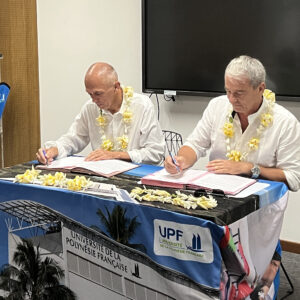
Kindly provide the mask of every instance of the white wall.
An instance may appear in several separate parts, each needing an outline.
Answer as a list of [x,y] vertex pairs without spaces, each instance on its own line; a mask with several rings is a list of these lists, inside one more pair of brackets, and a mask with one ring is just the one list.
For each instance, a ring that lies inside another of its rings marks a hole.
[[[48,140],[57,138],[66,131],[83,104],[88,98],[84,88],[83,80],[86,69],[95,61],[105,61],[111,63],[118,72],[120,81],[124,84],[132,85],[137,92],[141,92],[142,82],[141,39],[141,0],[135,0],[37,0],[39,59],[40,93],[41,115],[41,133],[42,143]],[[175,102],[166,102],[160,96],[160,122],[163,129],[173,129],[181,133],[185,139],[189,132],[194,128],[209,100],[209,98],[181,96],[177,96]],[[300,242],[299,220],[298,213],[300,209],[300,192],[291,194],[282,232],[281,239]],[[300,118],[300,103],[282,102],[284,106]],[[203,159],[196,166],[202,168],[207,160]],[[153,102],[156,106],[156,97],[152,97]]]

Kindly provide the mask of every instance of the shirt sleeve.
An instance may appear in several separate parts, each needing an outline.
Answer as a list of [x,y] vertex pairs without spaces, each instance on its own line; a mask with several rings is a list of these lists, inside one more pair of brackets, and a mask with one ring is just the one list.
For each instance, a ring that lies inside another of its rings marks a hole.
[[300,125],[298,120],[292,115],[288,115],[285,122],[282,124],[279,139],[279,143],[277,151],[277,163],[276,167],[282,169],[284,173],[289,186],[290,190],[295,191],[299,190],[300,186]]
[[[149,98],[149,105],[145,106],[142,115],[140,115],[139,138],[139,146],[134,149],[127,151],[132,161],[133,162],[138,163],[159,164],[163,161],[164,157],[165,143],[164,137],[159,123],[155,115],[154,108]],[[137,136],[133,138],[138,138]]]
[[57,158],[60,158],[75,154],[80,152],[88,145],[90,141],[88,127],[88,114],[87,107],[88,106],[84,105],[80,113],[76,117],[74,121],[70,127],[67,133],[62,136],[56,141],[49,141],[45,143],[45,147],[51,147],[56,146],[58,149],[58,154]]

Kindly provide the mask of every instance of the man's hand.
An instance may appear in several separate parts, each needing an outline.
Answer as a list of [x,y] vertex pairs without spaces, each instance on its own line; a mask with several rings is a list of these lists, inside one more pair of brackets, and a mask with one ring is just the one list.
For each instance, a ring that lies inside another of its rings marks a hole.
[[171,174],[175,174],[179,173],[183,170],[184,162],[184,157],[180,156],[176,156],[174,157],[175,163],[170,155],[165,159],[164,166],[167,172]]
[[97,161],[101,160],[118,159],[131,161],[129,154],[127,152],[123,152],[109,151],[101,149],[98,149],[93,151],[84,159],[87,161]]
[[251,174],[251,169],[253,166],[253,164],[248,162],[239,162],[228,160],[217,160],[209,161],[206,167],[209,172],[217,173],[218,174],[230,174],[241,175],[241,174],[250,176]]
[[50,164],[58,154],[58,148],[56,147],[52,147],[47,149],[41,148],[40,148],[36,154],[37,159],[40,163],[45,164]]

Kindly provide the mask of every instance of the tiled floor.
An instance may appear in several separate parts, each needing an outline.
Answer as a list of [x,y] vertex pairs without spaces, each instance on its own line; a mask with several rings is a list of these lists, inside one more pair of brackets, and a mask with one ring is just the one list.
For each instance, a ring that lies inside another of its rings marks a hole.
[[280,269],[280,285],[277,300],[285,299],[290,300],[300,300],[300,254],[296,254],[283,251],[282,254],[282,262],[293,284],[295,290],[293,294],[285,298],[283,298],[291,288],[286,278],[282,269]]

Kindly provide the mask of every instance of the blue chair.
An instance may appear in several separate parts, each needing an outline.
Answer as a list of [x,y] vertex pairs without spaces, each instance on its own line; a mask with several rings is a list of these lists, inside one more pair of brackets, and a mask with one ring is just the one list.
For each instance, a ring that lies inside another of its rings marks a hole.
[[10,91],[10,86],[7,84],[3,82],[1,82],[0,85],[0,118],[2,118],[2,116],[4,109],[8,96],[8,95]]

